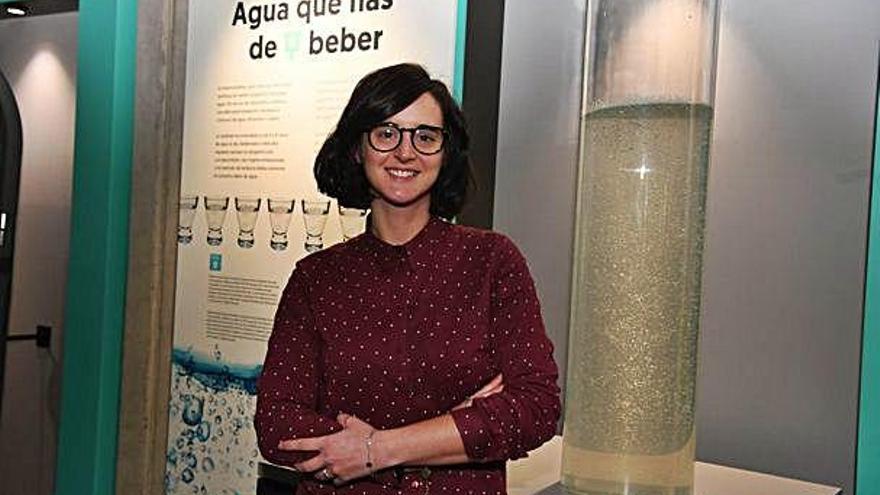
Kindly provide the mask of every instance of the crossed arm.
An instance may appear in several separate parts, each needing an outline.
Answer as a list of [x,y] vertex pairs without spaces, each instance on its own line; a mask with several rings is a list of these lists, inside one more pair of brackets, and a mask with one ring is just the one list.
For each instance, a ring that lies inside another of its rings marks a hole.
[[[301,472],[317,472],[326,468],[334,477],[334,483],[339,484],[391,467],[413,465],[441,465],[471,462],[452,415],[446,414],[398,428],[385,430],[378,430],[356,417],[345,414],[339,414],[336,421],[343,427],[342,431],[319,437],[284,440],[280,442],[278,448],[283,451],[296,452],[312,452],[314,456],[293,466]],[[503,391],[503,378],[500,374],[453,410],[470,407],[473,400],[485,398]],[[367,446],[368,438],[371,445]]]

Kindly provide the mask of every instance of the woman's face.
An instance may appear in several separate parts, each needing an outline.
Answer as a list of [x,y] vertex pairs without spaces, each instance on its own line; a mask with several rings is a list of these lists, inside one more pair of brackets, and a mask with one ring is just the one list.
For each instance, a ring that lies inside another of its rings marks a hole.
[[[385,152],[375,150],[370,144],[366,133],[361,142],[361,155],[367,179],[376,197],[374,201],[374,210],[378,201],[398,208],[422,208],[429,209],[431,189],[438,177],[444,155],[444,150],[430,155],[423,154],[413,148],[411,131],[403,131],[400,144],[396,149]],[[438,101],[427,91],[402,111],[386,119],[384,123],[391,123],[398,127],[411,129],[423,125],[442,128],[444,124],[442,110]]]

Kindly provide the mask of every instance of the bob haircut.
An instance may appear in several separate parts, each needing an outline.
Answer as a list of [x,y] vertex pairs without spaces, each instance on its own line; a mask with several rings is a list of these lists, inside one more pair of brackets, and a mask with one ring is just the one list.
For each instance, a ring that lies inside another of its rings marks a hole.
[[333,132],[328,136],[315,159],[314,173],[320,192],[336,199],[341,206],[366,209],[374,198],[359,157],[364,133],[407,107],[426,92],[432,95],[440,105],[446,134],[443,147],[443,158],[439,175],[431,190],[430,213],[449,220],[460,212],[472,181],[469,153],[469,139],[463,114],[443,83],[430,77],[424,68],[415,64],[400,64],[383,68],[366,75],[357,84]]

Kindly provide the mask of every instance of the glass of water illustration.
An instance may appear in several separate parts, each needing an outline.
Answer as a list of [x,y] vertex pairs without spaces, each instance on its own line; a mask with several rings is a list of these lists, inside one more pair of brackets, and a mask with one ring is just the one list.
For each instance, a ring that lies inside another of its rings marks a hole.
[[338,210],[343,238],[343,241],[347,241],[357,236],[365,230],[365,222],[368,211],[369,210],[339,206]]
[[295,199],[284,197],[269,197],[268,202],[272,232],[270,243],[270,247],[275,250],[279,251],[287,249],[288,245],[288,239],[287,235],[291,218],[295,205]]
[[229,196],[204,196],[204,202],[206,218],[208,224],[207,243],[212,246],[217,246],[221,244],[223,239],[223,229],[229,204]]
[[199,197],[194,195],[182,195],[179,200],[179,221],[177,235],[178,242],[182,244],[190,244],[193,238],[192,226],[194,222]]
[[330,200],[308,200],[304,199],[301,203],[304,223],[306,232],[306,237],[304,245],[305,250],[310,253],[317,251],[323,248],[323,236],[330,208]]
[[235,197],[235,206],[239,226],[238,241],[238,245],[243,248],[251,248],[254,244],[254,232],[261,204],[261,198],[243,197]]

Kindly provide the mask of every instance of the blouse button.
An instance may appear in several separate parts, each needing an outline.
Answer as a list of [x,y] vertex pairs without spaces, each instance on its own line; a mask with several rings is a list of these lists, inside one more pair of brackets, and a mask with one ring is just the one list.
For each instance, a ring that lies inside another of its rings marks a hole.
[[412,481],[411,486],[413,488],[418,488],[421,486],[421,482],[417,480],[413,480],[415,481]]

